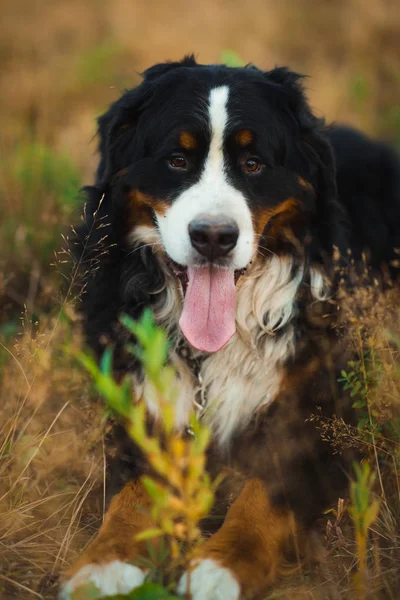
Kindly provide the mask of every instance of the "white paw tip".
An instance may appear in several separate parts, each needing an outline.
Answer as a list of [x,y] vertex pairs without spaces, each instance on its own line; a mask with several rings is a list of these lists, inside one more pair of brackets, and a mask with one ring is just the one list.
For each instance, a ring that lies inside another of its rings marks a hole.
[[[211,559],[203,559],[197,563],[190,575],[190,591],[192,596],[192,600],[238,600],[240,596],[240,587],[231,570],[220,566],[217,562]],[[180,595],[185,595],[187,591],[187,573],[185,573],[180,580],[177,591]]]
[[80,587],[85,585],[92,584],[98,589],[102,596],[111,596],[117,594],[123,594],[129,592],[143,583],[146,574],[140,568],[118,560],[105,564],[88,564],[81,568],[62,588],[59,595],[59,600],[70,600],[72,593]]

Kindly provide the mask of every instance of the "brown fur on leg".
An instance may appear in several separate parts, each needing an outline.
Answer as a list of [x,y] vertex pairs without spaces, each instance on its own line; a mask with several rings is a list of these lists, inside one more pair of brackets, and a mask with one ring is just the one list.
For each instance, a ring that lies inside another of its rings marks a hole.
[[283,552],[290,539],[295,533],[295,526],[293,514],[286,510],[273,507],[269,499],[262,481],[258,479],[249,479],[245,485],[243,490],[238,498],[229,509],[224,523],[219,531],[203,544],[199,550],[199,557],[216,560],[221,566],[228,568],[232,571],[239,583],[244,596],[258,594],[265,590],[275,579],[283,562]]
[[126,561],[133,561],[135,556],[144,552],[145,548],[144,543],[135,541],[135,536],[142,531],[155,526],[149,515],[150,500],[140,481],[135,481],[127,484],[112,500],[102,525],[97,535],[77,562],[66,574],[67,579],[71,577],[82,567],[87,564],[106,564],[115,560]]

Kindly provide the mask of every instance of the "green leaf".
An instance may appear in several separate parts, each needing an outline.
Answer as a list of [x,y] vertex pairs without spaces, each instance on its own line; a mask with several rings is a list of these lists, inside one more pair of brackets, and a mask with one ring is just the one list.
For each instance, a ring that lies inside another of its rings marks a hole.
[[83,352],[79,352],[75,355],[77,359],[83,367],[94,377],[99,374],[99,370],[96,361],[89,355]]
[[107,595],[107,600],[180,600],[178,596],[172,594],[166,589],[160,585],[148,582],[142,585],[126,595],[120,595],[108,597]]
[[153,538],[158,537],[164,534],[163,530],[159,528],[150,528],[136,535],[135,538],[138,541],[148,540]]
[[120,317],[120,321],[123,326],[127,329],[133,333],[134,333],[134,328],[135,330],[137,324],[135,320],[130,317],[129,315],[123,314]]
[[153,500],[160,500],[162,496],[166,494],[166,491],[157,483],[153,479],[144,476],[141,480],[146,491]]
[[[352,405],[352,407],[357,409],[364,408],[366,405],[366,401],[364,400],[356,400]],[[351,395],[353,395],[352,393]]]
[[202,428],[198,430],[196,438],[193,444],[193,449],[196,449],[196,454],[200,454],[204,453],[208,446],[210,441],[211,435],[210,429]]
[[230,67],[240,67],[244,66],[244,62],[235,51],[227,49],[222,52],[220,62]]
[[370,528],[374,523],[377,519],[380,507],[380,502],[376,499],[368,508],[365,513],[364,515],[365,523],[366,528]]
[[[358,463],[354,462],[353,461],[353,466],[356,476],[357,481],[359,481],[361,479],[362,475],[362,469],[360,465]],[[365,467],[364,468],[365,470]]]
[[362,430],[363,429],[369,424],[369,417],[367,416],[363,417],[361,417],[358,422],[358,428]]
[[105,375],[110,375],[112,372],[112,350],[108,347],[104,352],[101,359],[100,364],[100,368],[101,372]]

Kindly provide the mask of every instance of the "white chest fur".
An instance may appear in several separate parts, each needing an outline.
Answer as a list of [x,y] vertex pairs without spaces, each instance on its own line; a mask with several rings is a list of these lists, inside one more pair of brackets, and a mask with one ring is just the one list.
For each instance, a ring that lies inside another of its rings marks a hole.
[[[281,381],[283,363],[294,353],[294,332],[290,322],[295,311],[295,297],[303,275],[302,268],[293,276],[292,263],[290,259],[273,257],[267,262],[259,261],[239,283],[237,293],[237,331],[228,344],[217,353],[206,357],[201,370],[202,386],[207,399],[207,407],[205,417],[221,445],[225,445],[237,429],[245,427],[258,409],[271,403],[279,392]],[[285,327],[281,333],[277,331]]]
[[[290,257],[272,257],[267,261],[256,261],[238,283],[236,317],[237,331],[225,347],[215,354],[203,355],[199,377],[195,376],[185,361],[174,352],[171,357],[179,375],[179,395],[176,407],[176,423],[179,428],[184,427],[197,398],[201,397],[206,405],[203,418],[208,423],[220,445],[226,445],[236,430],[245,427],[258,409],[269,404],[277,397],[281,384],[284,363],[294,354],[294,328],[292,320],[296,312],[296,298],[299,286],[304,280],[304,270],[300,267],[294,268]],[[169,280],[167,296],[171,314],[165,315],[165,304],[160,306],[160,315],[156,309],[156,319],[168,329],[172,329],[181,301],[176,284]],[[311,295],[318,300],[324,299],[323,279],[319,273],[312,272],[310,278]],[[152,413],[157,415],[157,409],[145,383],[141,391]],[[171,303],[173,295],[176,301]]]
[[282,374],[282,366],[284,362],[293,352],[293,333],[289,325],[290,329],[278,338],[270,337],[265,340],[259,353],[236,334],[224,348],[204,361],[201,371],[202,390],[207,402],[204,419],[210,426],[221,445],[228,443],[233,433],[237,430],[246,426],[255,412],[260,408],[272,402],[279,392]]

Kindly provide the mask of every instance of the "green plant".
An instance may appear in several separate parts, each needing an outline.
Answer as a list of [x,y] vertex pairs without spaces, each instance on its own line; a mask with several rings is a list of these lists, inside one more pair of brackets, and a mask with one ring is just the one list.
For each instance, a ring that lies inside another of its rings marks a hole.
[[[388,414],[379,405],[375,393],[382,384],[381,377],[383,365],[378,354],[375,350],[376,339],[372,336],[365,339],[363,327],[357,326],[354,332],[355,341],[359,358],[348,362],[351,371],[342,370],[339,382],[343,383],[344,390],[350,390],[350,396],[355,399],[353,406],[358,412],[358,432],[361,443],[365,443],[365,449],[368,453],[372,450],[374,456],[382,494],[385,498],[384,488],[379,458],[379,453],[390,456],[396,446],[398,418],[394,417],[390,410]],[[384,434],[389,433],[389,438]]]
[[[111,409],[124,419],[126,429],[133,440],[145,454],[154,475],[142,477],[142,482],[152,501],[151,515],[154,527],[138,534],[137,540],[150,540],[154,538],[163,538],[167,540],[170,556],[169,572],[175,573],[177,569],[187,568],[200,539],[199,521],[209,514],[213,502],[214,492],[221,479],[211,482],[205,469],[206,451],[210,437],[210,431],[199,422],[194,413],[190,417],[190,436],[177,432],[175,425],[175,406],[179,385],[174,368],[167,363],[168,347],[166,333],[155,325],[151,311],[146,310],[140,321],[136,322],[127,316],[122,317],[121,322],[137,340],[138,345],[128,344],[126,349],[141,361],[145,376],[145,396],[151,400],[160,416],[155,434],[148,432],[146,422],[147,407],[144,401],[133,397],[131,378],[127,377],[120,383],[116,382],[112,373],[112,355],[110,350],[105,351],[100,365],[83,351],[78,354],[79,361],[92,375],[97,389],[105,399]],[[142,596],[128,596],[136,599]],[[172,596],[153,596],[163,598]]]
[[16,146],[10,154],[3,159],[0,168],[0,178],[4,191],[0,191],[0,235],[3,258],[10,256],[14,262],[18,259],[31,265],[34,258],[47,265],[53,252],[61,243],[60,235],[78,203],[78,192],[81,182],[79,172],[66,154],[57,152],[45,145],[37,142],[25,142]]
[[363,73],[355,74],[350,82],[350,97],[354,104],[358,112],[362,113],[366,108],[370,99],[371,93],[371,89],[370,84],[367,77]]
[[77,191],[80,184],[80,176],[78,171],[71,161],[67,153],[57,152],[45,145],[37,142],[31,142],[17,147],[12,158],[11,171],[13,176],[22,186],[24,194],[28,194],[31,203],[35,200],[38,192],[53,194],[60,208],[67,208],[75,204]]
[[79,83],[87,85],[98,83],[109,83],[113,78],[115,61],[120,57],[123,52],[123,48],[121,44],[111,39],[106,39],[100,43],[91,47],[85,51],[78,57],[77,66],[77,74]]
[[[369,390],[376,382],[376,373],[375,368],[377,358],[373,348],[363,352],[363,359],[353,360],[348,362],[349,370],[341,370],[341,377],[337,380],[343,384],[344,391],[350,391],[350,395],[354,400],[352,407],[358,410],[358,427],[360,431],[379,430],[380,427],[376,420],[376,410],[370,410],[369,401]],[[365,366],[365,371],[363,368],[363,363]]]
[[[107,600],[179,600],[179,597],[170,593],[166,588],[160,585],[149,582],[146,582],[138,588],[127,594],[120,594],[111,596],[107,596]],[[101,596],[97,588],[93,585],[89,585],[87,586],[83,586],[74,592],[71,597],[71,600],[100,600]]]
[[380,507],[380,501],[373,497],[373,488],[376,478],[376,474],[372,472],[368,463],[364,462],[359,465],[354,463],[354,469],[356,477],[355,481],[351,482],[350,492],[351,496],[351,504],[348,509],[354,523],[356,539],[358,564],[358,570],[355,579],[356,588],[360,599],[366,598],[367,594],[367,543],[369,531],[377,519]]
[[229,49],[225,49],[221,54],[220,61],[223,64],[227,65],[229,67],[241,67],[245,65],[244,61],[243,61],[235,51]]

